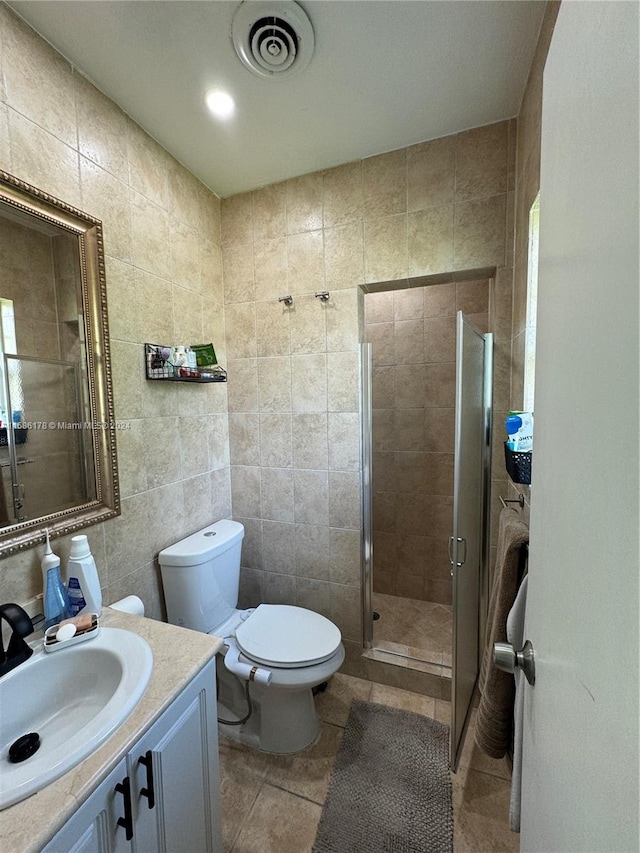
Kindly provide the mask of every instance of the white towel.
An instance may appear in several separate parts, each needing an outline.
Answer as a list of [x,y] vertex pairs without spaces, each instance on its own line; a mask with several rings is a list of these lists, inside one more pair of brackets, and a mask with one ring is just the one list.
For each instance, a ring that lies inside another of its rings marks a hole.
[[[511,831],[520,832],[520,820],[522,768],[522,731],[524,716],[525,675],[519,667],[514,674],[516,686],[514,707],[513,748],[513,759],[511,793],[509,818]],[[523,649],[524,641],[524,629],[526,605],[528,574],[523,580],[518,591],[516,598],[507,618],[506,631],[508,642],[517,650]]]

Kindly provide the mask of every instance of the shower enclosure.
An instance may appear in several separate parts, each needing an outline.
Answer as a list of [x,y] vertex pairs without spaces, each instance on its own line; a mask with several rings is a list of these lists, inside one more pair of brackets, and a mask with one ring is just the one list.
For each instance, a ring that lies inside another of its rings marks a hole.
[[489,551],[489,507],[493,338],[487,329],[489,281],[434,285],[373,295],[372,310],[367,311],[367,344],[363,345],[361,362],[363,475],[364,642],[369,654],[383,661],[451,678],[452,718],[452,767],[455,763],[477,675],[479,638],[484,627]]

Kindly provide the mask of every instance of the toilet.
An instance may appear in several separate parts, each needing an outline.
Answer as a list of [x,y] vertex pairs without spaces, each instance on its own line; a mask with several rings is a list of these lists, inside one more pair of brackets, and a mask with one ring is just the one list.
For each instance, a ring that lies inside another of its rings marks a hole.
[[217,658],[218,712],[220,731],[231,738],[268,753],[287,754],[299,752],[315,742],[320,730],[312,689],[332,677],[343,663],[345,654],[339,629],[327,617],[298,606],[262,604],[247,610],[237,610],[242,545],[244,526],[236,521],[223,519],[160,551],[159,557],[168,621],[173,624],[222,637],[224,645]]

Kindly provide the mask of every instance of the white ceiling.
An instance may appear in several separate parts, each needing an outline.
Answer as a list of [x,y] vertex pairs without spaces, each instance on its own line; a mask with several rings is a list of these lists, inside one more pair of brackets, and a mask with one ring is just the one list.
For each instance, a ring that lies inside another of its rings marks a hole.
[[[223,197],[285,179],[507,118],[518,112],[545,5],[541,0],[304,0],[300,3],[312,21],[316,49],[308,68],[286,79],[266,79],[253,75],[238,59],[231,40],[231,21],[240,0],[136,0],[132,2],[93,0],[16,0],[9,5],[209,187]],[[224,123],[211,118],[204,103],[204,93],[212,88],[225,88],[238,104],[234,118]]]

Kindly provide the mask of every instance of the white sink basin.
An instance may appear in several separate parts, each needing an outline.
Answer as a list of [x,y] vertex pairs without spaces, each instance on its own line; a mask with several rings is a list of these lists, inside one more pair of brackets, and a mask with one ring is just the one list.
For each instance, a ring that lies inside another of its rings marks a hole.
[[[102,628],[99,637],[46,655],[41,648],[27,661],[0,679],[0,810],[31,795],[57,779],[89,755],[111,735],[136,706],[148,684],[153,664],[153,653],[146,641],[132,632],[114,628]],[[20,737],[33,731],[40,736],[40,748],[31,757],[19,763],[11,763],[8,758],[9,747]]]

